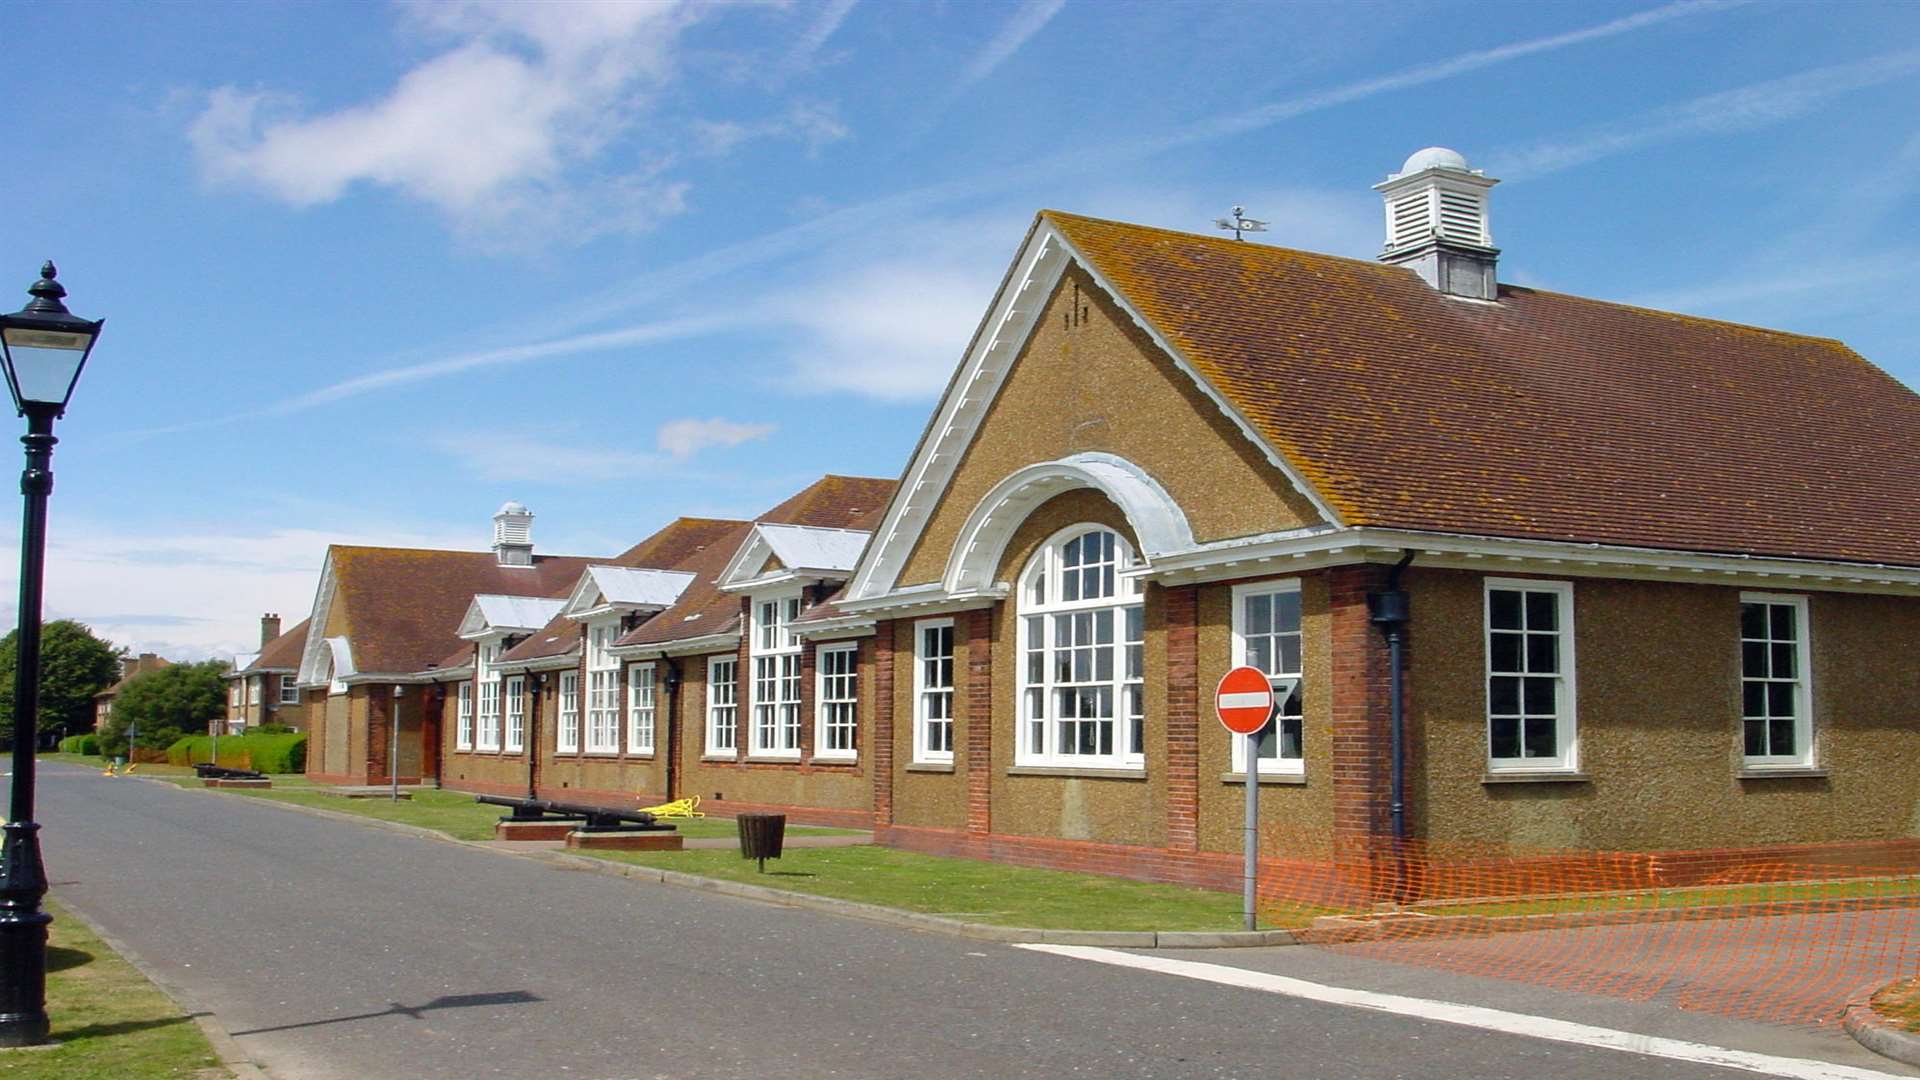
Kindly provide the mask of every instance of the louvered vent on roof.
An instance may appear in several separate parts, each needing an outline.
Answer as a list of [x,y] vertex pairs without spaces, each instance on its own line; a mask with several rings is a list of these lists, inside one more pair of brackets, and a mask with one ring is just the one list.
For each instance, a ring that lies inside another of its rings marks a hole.
[[1412,191],[1390,201],[1391,224],[1390,229],[1390,245],[1396,247],[1419,243],[1429,235],[1431,228],[1431,201],[1428,191]]
[[1386,240],[1381,260],[1412,269],[1436,289],[1449,294],[1477,299],[1495,299],[1498,291],[1492,233],[1489,222],[1487,193],[1498,181],[1472,169],[1459,153],[1442,147],[1428,147],[1410,156],[1399,171],[1373,187],[1383,195],[1386,221]]
[[1475,244],[1486,244],[1487,240],[1482,199],[1472,194],[1442,188],[1437,191],[1440,207],[1439,233],[1447,238]]

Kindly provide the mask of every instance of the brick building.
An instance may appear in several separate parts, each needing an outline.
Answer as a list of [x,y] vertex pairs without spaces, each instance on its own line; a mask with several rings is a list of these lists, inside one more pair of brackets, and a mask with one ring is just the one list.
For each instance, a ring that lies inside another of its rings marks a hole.
[[130,680],[139,674],[171,666],[171,662],[153,653],[142,653],[134,657],[123,656],[120,661],[122,672],[121,677],[108,687],[95,695],[95,732],[101,731],[111,715],[114,699]]
[[299,687],[298,672],[306,641],[308,620],[303,620],[284,633],[280,631],[281,617],[269,612],[261,618],[261,651],[237,657],[226,676],[228,704],[225,716],[210,723],[210,734],[238,734],[263,724],[276,724],[303,731],[308,729],[309,701],[320,701],[320,693]]
[[[1345,259],[1046,211],[1038,215],[898,481],[828,477],[750,523],[681,519],[615,560],[563,560],[517,589],[446,570],[431,613],[404,602],[403,576],[358,593],[355,619],[410,619],[406,656],[371,661],[319,604],[301,678],[374,683],[362,710],[414,686],[446,767],[409,770],[455,787],[620,803],[699,795],[712,811],[781,808],[800,821],[872,826],[883,844],[1213,886],[1236,880],[1241,803],[1249,773],[1261,785],[1264,850],[1311,860],[1384,838],[1646,853],[1732,847],[1754,862],[1793,860],[1838,843],[1912,855],[1920,802],[1920,489],[1920,398],[1838,342],[1499,284],[1486,178],[1449,150],[1428,149],[1381,183],[1388,240],[1378,262]],[[1292,688],[1250,761],[1211,717],[1211,691],[1225,670],[1244,663]],[[355,560],[335,551],[321,589],[344,592]],[[372,776],[347,742],[328,756]]]

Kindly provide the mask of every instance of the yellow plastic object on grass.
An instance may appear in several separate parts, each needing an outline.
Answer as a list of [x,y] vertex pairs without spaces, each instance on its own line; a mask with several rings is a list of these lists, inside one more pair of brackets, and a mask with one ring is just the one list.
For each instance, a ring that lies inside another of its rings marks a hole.
[[650,813],[659,818],[698,818],[706,816],[697,809],[700,802],[699,796],[693,796],[660,805],[640,808],[639,812]]

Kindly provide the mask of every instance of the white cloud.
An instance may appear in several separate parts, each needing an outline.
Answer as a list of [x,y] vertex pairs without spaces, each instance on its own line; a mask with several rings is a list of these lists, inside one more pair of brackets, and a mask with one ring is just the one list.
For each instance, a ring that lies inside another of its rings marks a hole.
[[703,419],[681,418],[662,424],[657,433],[658,448],[674,459],[685,459],[705,449],[716,447],[734,447],[746,442],[767,438],[777,427],[770,423],[744,423],[718,418]]
[[1020,7],[995,36],[963,69],[958,89],[962,89],[982,81],[1045,27],[1064,6],[1066,0],[1024,0]]
[[684,207],[685,185],[659,179],[660,161],[583,179],[575,172],[594,165],[605,148],[633,124],[672,72],[673,46],[698,9],[670,1],[555,4],[473,2],[406,8],[419,30],[453,40],[453,46],[410,69],[380,98],[334,110],[301,115],[283,95],[220,87],[188,133],[206,175],[217,181],[249,185],[296,207],[335,202],[357,183],[390,188],[435,207],[471,236],[499,238],[503,230],[540,236],[565,219],[578,239],[597,232],[640,229]]
[[1489,171],[1505,180],[1528,179],[1661,143],[1699,135],[1729,134],[1761,128],[1803,117],[1840,96],[1881,85],[1920,73],[1920,50],[1905,50],[1860,61],[1829,66],[1707,95],[1653,110],[1619,123],[1588,129],[1571,137],[1541,141],[1494,155],[1489,164]]
[[816,17],[795,41],[781,65],[781,73],[785,76],[797,75],[812,68],[820,51],[845,20],[859,0],[829,0],[820,8]]
[[749,141],[763,139],[791,139],[803,143],[810,153],[816,153],[825,145],[848,137],[849,131],[832,106],[820,103],[801,102],[793,105],[784,116],[751,123],[732,121],[698,121],[693,128],[696,144],[702,152],[714,156],[726,155]]
[[[73,617],[88,622],[98,634],[135,651],[153,651],[172,659],[199,659],[256,651],[262,612],[280,612],[288,629],[309,611],[328,543],[480,549],[486,537],[478,519],[471,534],[424,531],[400,525],[383,528],[364,524],[350,531],[291,527],[250,533],[225,527],[189,526],[173,532],[155,528],[127,530],[112,522],[63,520],[49,538],[45,609],[47,618]],[[8,562],[0,587],[10,597],[17,589],[17,573]],[[7,605],[0,617],[10,627],[15,620],[14,607]]]
[[472,474],[493,482],[529,481],[551,486],[581,486],[658,474],[669,462],[664,455],[590,443],[567,443],[532,434],[486,430],[442,435],[428,440],[432,447],[453,458]]

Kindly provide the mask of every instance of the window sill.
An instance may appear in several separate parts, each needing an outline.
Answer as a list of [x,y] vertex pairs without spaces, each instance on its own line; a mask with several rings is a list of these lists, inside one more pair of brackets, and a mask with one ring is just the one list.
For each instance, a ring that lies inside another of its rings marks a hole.
[[796,752],[791,754],[768,754],[764,753],[747,755],[746,760],[751,763],[798,764],[801,756]]
[[951,774],[956,770],[953,763],[912,762],[905,766],[905,771],[923,773],[938,773]]
[[654,751],[636,752],[630,752],[626,756],[629,760],[644,761],[652,761],[655,756]]
[[811,760],[812,764],[827,766],[851,766],[859,764],[857,756],[833,756],[815,754]]
[[1513,770],[1511,771],[1490,771],[1481,778],[1481,784],[1540,783],[1589,783],[1593,781],[1590,774],[1571,770]]
[[704,754],[699,760],[703,762],[716,763],[736,763],[739,759],[736,754]]
[[1145,780],[1148,775],[1146,767],[1031,766],[1010,766],[1006,771],[1009,776],[1035,776],[1078,777],[1129,780]]
[[1799,779],[1822,779],[1830,776],[1830,770],[1824,767],[1812,766],[1743,766],[1736,775],[1738,779],[1746,780]]
[[618,757],[620,752],[617,750],[586,750],[585,755],[589,757],[609,759],[613,759]]
[[[1259,776],[1259,783],[1263,785],[1304,785],[1308,782],[1305,773],[1271,773],[1261,772]],[[1246,775],[1242,772],[1227,772],[1220,775],[1220,782],[1230,784],[1244,784]]]

